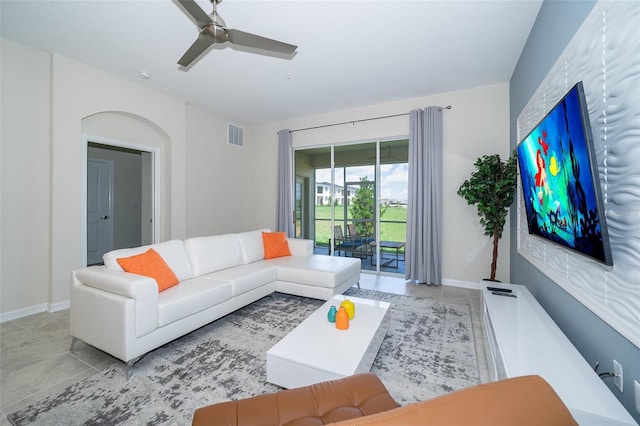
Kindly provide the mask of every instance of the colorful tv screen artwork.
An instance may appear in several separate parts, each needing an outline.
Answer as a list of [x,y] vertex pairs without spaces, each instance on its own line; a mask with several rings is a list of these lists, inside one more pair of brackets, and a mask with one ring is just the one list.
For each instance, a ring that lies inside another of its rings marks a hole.
[[582,82],[578,82],[554,107],[517,147],[518,160],[529,233],[573,250],[607,265],[613,265],[601,193],[592,134]]

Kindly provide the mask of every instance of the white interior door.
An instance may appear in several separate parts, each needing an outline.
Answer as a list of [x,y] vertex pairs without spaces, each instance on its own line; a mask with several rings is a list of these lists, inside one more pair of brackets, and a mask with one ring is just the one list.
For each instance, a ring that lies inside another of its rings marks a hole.
[[113,220],[112,216],[113,184],[113,164],[111,161],[99,160],[88,160],[87,165],[87,264],[89,265],[103,262],[102,255],[113,249]]

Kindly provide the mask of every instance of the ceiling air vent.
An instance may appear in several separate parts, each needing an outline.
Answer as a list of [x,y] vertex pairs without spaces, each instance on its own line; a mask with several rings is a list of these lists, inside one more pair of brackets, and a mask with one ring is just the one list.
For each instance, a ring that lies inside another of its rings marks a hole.
[[240,147],[244,146],[243,145],[243,128],[232,124],[228,122],[227,131],[227,136],[228,144]]

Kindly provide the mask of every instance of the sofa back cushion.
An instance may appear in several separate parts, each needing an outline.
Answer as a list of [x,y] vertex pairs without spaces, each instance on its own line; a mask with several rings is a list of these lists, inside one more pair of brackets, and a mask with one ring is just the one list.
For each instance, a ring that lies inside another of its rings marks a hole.
[[133,248],[119,249],[111,251],[103,255],[104,264],[107,268],[115,270],[123,271],[122,267],[118,264],[117,259],[129,257],[143,253],[152,248],[159,254],[180,281],[194,277],[194,274],[191,263],[184,244],[182,240],[171,240],[165,242],[137,247]]
[[238,234],[225,234],[221,235],[189,238],[184,243],[193,267],[194,276],[200,276],[209,273],[243,264],[243,257]]
[[270,232],[269,228],[259,230],[240,233],[238,235],[242,252],[243,260],[244,264],[252,263],[264,259],[265,256],[263,243],[262,232]]

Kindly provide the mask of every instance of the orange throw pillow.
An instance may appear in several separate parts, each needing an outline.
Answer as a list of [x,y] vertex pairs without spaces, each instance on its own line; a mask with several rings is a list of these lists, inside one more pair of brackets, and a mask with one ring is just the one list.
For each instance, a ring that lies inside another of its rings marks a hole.
[[287,256],[291,256],[291,254],[286,237],[284,232],[273,232],[269,233],[265,232],[262,232],[263,240],[264,251],[265,255],[264,258],[268,259]]
[[160,292],[178,284],[179,281],[174,273],[164,260],[154,249],[151,248],[144,253],[125,258],[118,258],[117,261],[124,271],[153,278],[157,281],[158,289]]

